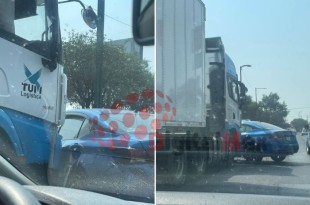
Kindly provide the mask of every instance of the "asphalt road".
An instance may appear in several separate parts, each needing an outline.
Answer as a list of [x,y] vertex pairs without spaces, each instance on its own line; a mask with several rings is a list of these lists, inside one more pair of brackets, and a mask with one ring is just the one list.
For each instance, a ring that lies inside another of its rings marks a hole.
[[230,193],[238,193],[272,195],[299,196],[305,196],[310,197],[310,155],[307,155],[305,146],[306,142],[306,136],[303,136],[299,133],[297,137],[299,145],[299,150],[296,154],[289,156],[282,162],[278,163],[274,162],[269,158],[264,158],[261,163],[247,162],[241,158],[234,161],[232,165],[228,167],[210,171],[198,176],[196,175],[187,177],[187,182],[183,185],[157,185],[157,191],[173,191],[196,192],[207,192]]

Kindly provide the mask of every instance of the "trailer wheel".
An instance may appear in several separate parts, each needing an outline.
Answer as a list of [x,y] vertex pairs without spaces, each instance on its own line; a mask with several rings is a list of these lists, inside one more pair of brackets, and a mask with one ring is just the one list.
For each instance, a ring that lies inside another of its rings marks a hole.
[[204,173],[204,172],[206,168],[207,161],[207,157],[206,153],[201,151],[202,152],[199,152],[197,157],[198,159],[196,161],[196,172],[200,174],[203,173]]
[[172,162],[169,165],[169,177],[168,175],[167,182],[170,184],[181,184],[185,183],[187,170],[187,156],[185,152],[175,152],[169,156],[172,158],[168,161]]

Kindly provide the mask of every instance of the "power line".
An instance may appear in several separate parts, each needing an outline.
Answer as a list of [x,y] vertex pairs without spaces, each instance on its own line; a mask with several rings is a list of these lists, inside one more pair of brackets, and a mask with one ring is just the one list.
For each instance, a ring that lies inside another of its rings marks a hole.
[[[133,27],[132,26],[126,23],[111,16],[105,13],[104,15],[109,18],[116,21],[129,27]],[[95,11],[98,13],[96,9],[92,9]]]
[[132,26],[128,24],[113,17],[107,14],[104,15],[107,16],[107,17],[112,19],[118,22],[128,26],[128,27],[132,27]]
[[310,109],[309,105],[308,107],[297,107],[288,109],[288,110],[292,110],[303,109]]

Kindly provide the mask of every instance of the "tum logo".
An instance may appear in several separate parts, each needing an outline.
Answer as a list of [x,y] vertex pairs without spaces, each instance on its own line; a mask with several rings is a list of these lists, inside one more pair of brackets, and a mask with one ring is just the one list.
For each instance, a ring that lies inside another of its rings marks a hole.
[[[23,96],[27,98],[30,98],[41,99],[42,89],[42,88],[39,82],[38,81],[41,75],[42,69],[38,70],[37,72],[33,73],[28,69],[26,65],[24,65],[24,71],[27,78],[26,79],[22,84],[22,87],[21,96]],[[27,80],[30,83],[26,83]]]

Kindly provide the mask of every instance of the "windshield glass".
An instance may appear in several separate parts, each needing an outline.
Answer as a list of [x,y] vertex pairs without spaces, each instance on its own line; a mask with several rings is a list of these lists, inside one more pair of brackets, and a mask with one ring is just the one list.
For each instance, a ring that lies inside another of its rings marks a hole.
[[[135,43],[132,34],[132,0],[83,0],[79,1],[53,0],[48,1],[42,0],[1,0],[0,5],[0,149],[1,156],[35,184],[86,190],[127,200],[152,203],[154,199],[154,139],[156,129],[154,125],[154,46],[143,47]],[[0,175],[9,176],[15,180],[10,173],[0,171]]]
[[2,36],[8,40],[16,43],[23,47],[39,53],[45,57],[49,57],[49,47],[48,43],[52,38],[53,33],[51,28],[52,24],[51,19],[55,17],[53,12],[46,12],[45,7],[45,0],[34,1],[30,1],[24,4],[23,1],[17,0],[16,2],[12,1],[4,0],[0,5],[1,14],[0,15],[0,31],[2,34]]
[[[156,0],[156,85],[158,92],[156,96],[157,107],[156,112],[160,125],[156,161],[157,203],[174,203],[173,199],[193,204],[200,203],[203,197],[210,196],[213,200],[214,193],[230,193],[237,194],[242,205],[242,194],[285,196],[300,196],[309,197],[310,179],[308,173],[310,169],[310,142],[307,134],[300,134],[304,127],[308,127],[310,110],[307,104],[310,96],[306,92],[309,70],[307,64],[310,54],[308,50],[310,29],[303,24],[310,18],[308,10],[310,2],[305,0],[273,1],[184,0]],[[174,108],[175,113],[168,109],[164,109],[166,105]],[[214,204],[221,204],[226,202],[220,201]],[[246,122],[241,126],[242,119]]]

